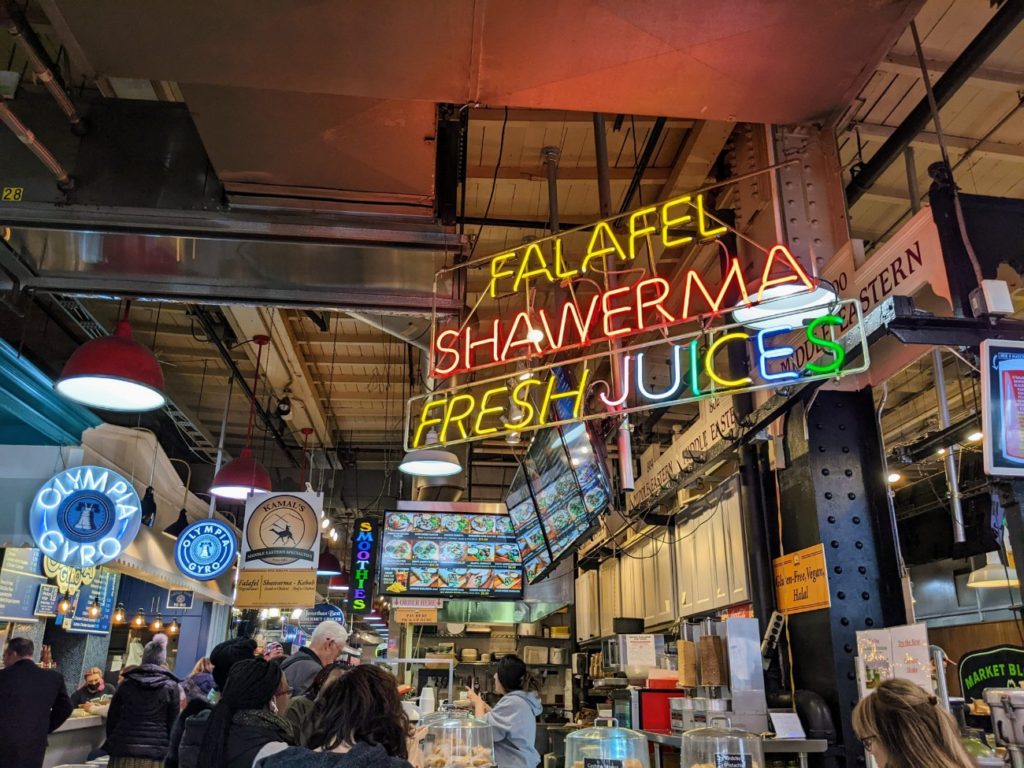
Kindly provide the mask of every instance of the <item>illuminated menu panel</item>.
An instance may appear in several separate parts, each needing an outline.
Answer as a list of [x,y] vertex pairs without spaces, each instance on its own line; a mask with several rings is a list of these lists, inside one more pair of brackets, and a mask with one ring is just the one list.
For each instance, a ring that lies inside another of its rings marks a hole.
[[523,584],[522,558],[507,515],[442,512],[394,511],[385,514],[381,561],[381,586],[383,591],[391,595],[436,596],[517,597],[521,595]]

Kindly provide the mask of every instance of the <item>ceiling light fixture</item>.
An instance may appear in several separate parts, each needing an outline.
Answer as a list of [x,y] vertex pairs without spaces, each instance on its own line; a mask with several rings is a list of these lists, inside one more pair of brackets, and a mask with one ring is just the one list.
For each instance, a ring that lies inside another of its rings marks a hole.
[[126,617],[126,612],[123,603],[118,603],[112,616],[112,620],[114,624],[124,624]]
[[162,615],[158,613],[150,625],[150,630],[153,632],[159,632],[163,629],[164,625]]
[[63,615],[69,613],[72,609],[72,602],[68,593],[65,593],[59,602],[57,608],[58,612]]
[[[399,470],[406,474],[427,477],[444,477],[456,475],[463,470],[457,456],[452,452],[440,449],[420,449],[407,452],[399,466]],[[427,445],[436,444],[439,440],[437,429],[430,429],[425,440]]]
[[182,507],[176,520],[166,527],[163,532],[167,536],[176,540],[184,530],[189,525],[186,510]]
[[1005,566],[1001,561],[999,552],[994,551],[986,553],[986,561],[985,565],[971,572],[968,579],[967,586],[973,589],[1002,588],[1017,588],[1019,585],[1016,569]]
[[177,635],[180,630],[180,625],[176,617],[168,626],[167,630],[169,635]]
[[87,611],[88,618],[92,619],[96,619],[100,616],[102,609],[97,596],[95,596]]
[[66,362],[54,388],[68,399],[90,407],[122,412],[137,412],[150,411],[161,407],[167,402],[163,393],[164,379],[160,364],[151,350],[133,339],[131,326],[128,318],[130,305],[127,301],[123,318],[119,320],[112,335],[90,340],[77,349]]
[[302,618],[304,611],[302,608],[296,608],[291,611],[290,617],[291,621],[298,621]]
[[146,619],[144,611],[140,608],[135,616],[132,621],[132,625],[137,628],[143,627],[146,623]]
[[238,457],[221,468],[216,474],[210,492],[218,497],[236,500],[243,500],[253,493],[265,493],[273,490],[269,473],[254,457],[251,450],[255,410],[255,401],[260,374],[260,368],[263,347],[269,344],[270,338],[261,334],[252,339],[258,348],[256,367],[253,384],[245,446]]
[[798,327],[813,319],[826,315],[831,311],[831,307],[839,300],[835,289],[826,281],[819,281],[813,291],[808,291],[803,283],[788,283],[770,286],[760,293],[760,301],[753,306],[741,305],[731,309],[732,320],[754,330],[772,330],[780,328]]
[[968,434],[966,439],[971,442],[978,442],[982,441],[983,437],[983,433],[980,431],[975,431],[969,434]]
[[888,474],[887,479],[889,483],[894,483],[899,482],[902,478],[901,473],[893,471]]
[[333,576],[330,580],[328,589],[331,591],[348,591],[350,588],[348,576],[343,570],[340,574]]

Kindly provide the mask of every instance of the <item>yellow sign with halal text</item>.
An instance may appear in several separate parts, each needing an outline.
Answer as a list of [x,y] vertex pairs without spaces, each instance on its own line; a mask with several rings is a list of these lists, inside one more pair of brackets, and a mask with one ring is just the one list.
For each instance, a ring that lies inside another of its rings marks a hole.
[[823,543],[774,559],[774,568],[778,611],[785,615],[789,615],[829,608],[831,604],[824,548]]

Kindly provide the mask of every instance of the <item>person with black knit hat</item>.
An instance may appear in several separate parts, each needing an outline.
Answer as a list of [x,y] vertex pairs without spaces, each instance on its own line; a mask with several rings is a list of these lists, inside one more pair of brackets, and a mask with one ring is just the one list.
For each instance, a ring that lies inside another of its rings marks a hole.
[[170,744],[164,763],[164,768],[195,768],[213,703],[225,686],[231,669],[236,663],[253,659],[257,648],[255,640],[248,638],[236,638],[221,643],[214,647],[209,656],[213,669],[212,673],[215,689],[207,699],[196,698],[190,699],[178,718],[171,733]]
[[197,768],[251,768],[256,755],[266,744],[274,742],[294,743],[289,724],[278,713],[287,706],[288,685],[279,665],[264,660],[260,658],[241,662],[233,666],[220,700],[210,713],[205,735],[200,750]]
[[180,682],[167,667],[167,635],[157,634],[144,648],[141,664],[125,672],[124,682],[117,690],[111,702],[106,723],[106,740],[103,750],[110,755],[110,768],[160,768],[169,745],[169,735],[180,708]]

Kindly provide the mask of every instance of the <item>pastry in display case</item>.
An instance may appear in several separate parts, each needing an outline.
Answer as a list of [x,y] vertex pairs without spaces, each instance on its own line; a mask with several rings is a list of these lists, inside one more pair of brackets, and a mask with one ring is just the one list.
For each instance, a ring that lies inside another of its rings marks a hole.
[[419,725],[427,730],[420,744],[424,768],[495,768],[492,728],[489,724],[465,712],[446,707],[440,711],[424,718]]
[[566,768],[586,768],[597,765],[610,766],[614,765],[618,768],[650,768],[648,753],[648,741],[644,735],[636,731],[618,726],[618,721],[612,718],[597,718],[593,727],[582,729],[569,734],[566,738],[566,751],[565,764]]

